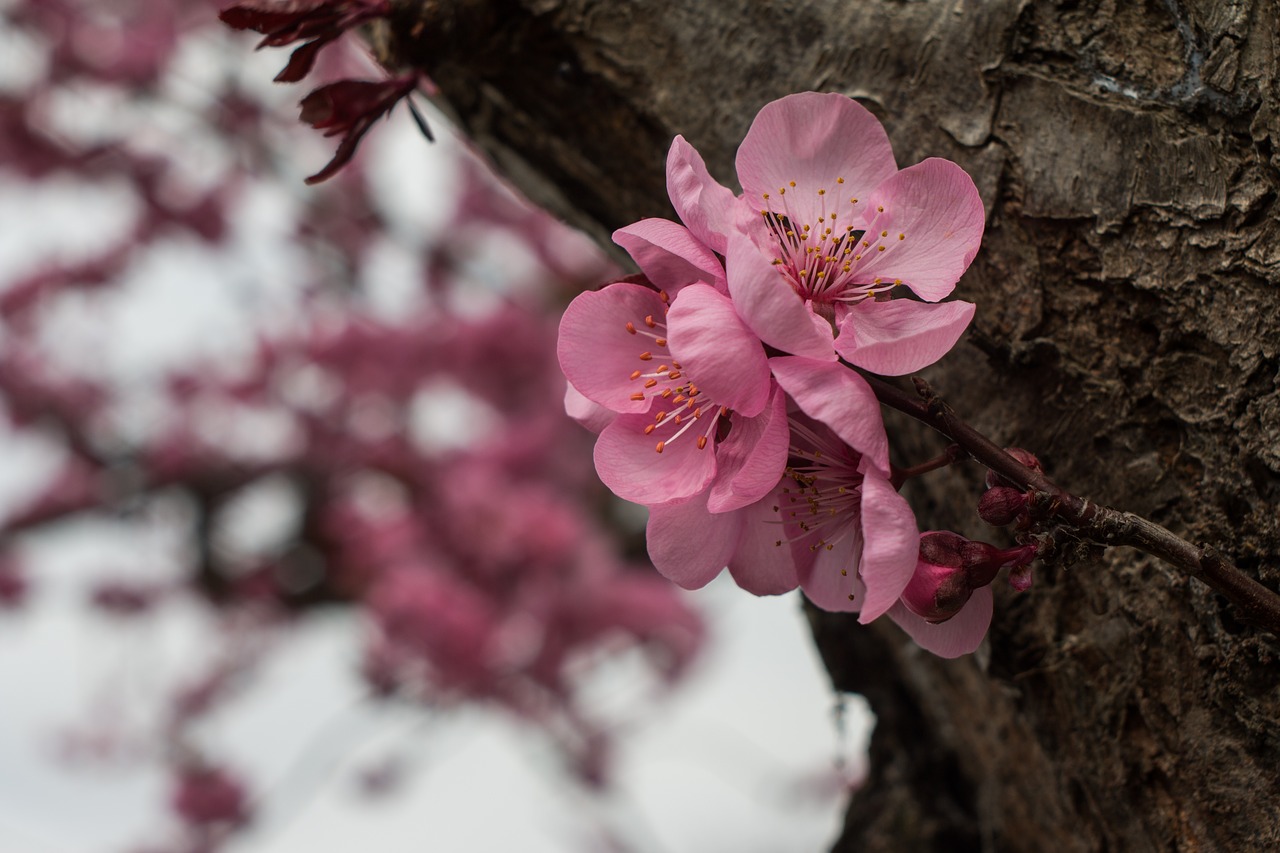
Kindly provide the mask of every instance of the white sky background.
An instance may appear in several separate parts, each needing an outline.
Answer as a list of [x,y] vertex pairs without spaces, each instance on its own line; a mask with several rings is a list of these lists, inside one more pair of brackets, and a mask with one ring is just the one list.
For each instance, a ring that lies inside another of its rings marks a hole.
[[[594,798],[567,781],[546,741],[497,713],[473,710],[434,716],[362,703],[356,668],[362,627],[350,614],[306,618],[275,648],[257,682],[206,727],[211,751],[265,792],[257,822],[228,849],[237,853],[323,853],[355,850],[568,853],[601,849],[596,832],[608,826],[637,853],[819,853],[834,839],[843,817],[843,797],[809,790],[842,758],[857,768],[864,752],[869,719],[861,700],[850,700],[845,734],[836,731],[834,697],[794,595],[758,600],[722,580],[692,596],[710,622],[711,642],[688,680],[666,700],[630,717],[620,743],[614,794]],[[116,852],[166,839],[168,782],[157,763],[137,759],[150,745],[125,743],[127,754],[103,761],[65,760],[66,733],[93,735],[96,727],[145,734],[157,700],[194,672],[191,661],[208,654],[213,627],[206,611],[193,603],[170,603],[139,623],[116,623],[85,608],[86,583],[103,575],[162,579],[177,566],[184,537],[181,510],[160,506],[134,526],[102,521],[70,524],[25,542],[36,593],[24,609],[0,612],[0,853]],[[255,324],[284,322],[299,285],[282,248],[280,216],[306,188],[299,182],[287,192],[263,191],[242,211],[228,252],[213,256],[196,246],[171,248],[135,268],[120,295],[64,306],[49,319],[62,358],[130,383],[144,384],[169,365],[207,358],[226,365],[247,351]],[[30,187],[0,179],[0,279],[56,251],[91,251],[119,231],[120,199],[69,185]],[[444,227],[459,144],[433,119],[440,143],[428,146],[402,111],[365,140],[383,203],[405,229],[423,234]],[[0,513],[29,493],[57,462],[57,449],[0,432]],[[392,316],[415,292],[403,257],[388,249],[368,278],[371,312]],[[600,672],[592,692],[601,704],[622,713],[636,690],[634,660]],[[400,785],[376,800],[360,792],[360,775],[387,766],[399,771]],[[496,252],[477,264],[476,279],[498,281],[504,263],[527,263],[521,254]],[[283,58],[256,54],[248,72],[268,81]],[[297,158],[316,168],[329,156],[326,141]]]

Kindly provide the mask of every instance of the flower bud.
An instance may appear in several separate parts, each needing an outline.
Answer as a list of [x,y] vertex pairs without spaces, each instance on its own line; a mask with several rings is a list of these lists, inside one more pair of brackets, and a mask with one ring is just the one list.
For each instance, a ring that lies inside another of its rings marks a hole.
[[[1024,449],[1016,447],[1007,447],[1004,451],[1025,466],[1039,473],[1043,473],[1044,469],[1039,459],[1032,453]],[[1007,480],[996,473],[989,470],[986,475],[986,487],[991,488],[1000,485],[1010,485]]]
[[914,575],[901,596],[902,603],[912,612],[930,622],[943,622],[955,615],[970,598],[972,591],[964,564],[966,547],[971,541],[953,532],[927,532],[921,536],[919,557]]
[[919,556],[915,573],[901,596],[901,601],[908,610],[933,624],[943,622],[957,614],[968,601],[973,591],[990,584],[1002,568],[1013,567],[1019,578],[1030,578],[1029,572],[1020,571],[1036,557],[1037,545],[1026,545],[1004,550],[983,542],[975,541],[948,531],[932,531],[921,535]]
[[1033,582],[1031,568],[1028,564],[1015,567],[1010,571],[1009,578],[1009,585],[1019,592],[1025,592],[1032,586]]
[[984,521],[995,526],[1003,526],[1012,523],[1025,513],[1028,505],[1028,494],[1011,487],[998,485],[988,489],[980,498],[978,506],[978,514]]

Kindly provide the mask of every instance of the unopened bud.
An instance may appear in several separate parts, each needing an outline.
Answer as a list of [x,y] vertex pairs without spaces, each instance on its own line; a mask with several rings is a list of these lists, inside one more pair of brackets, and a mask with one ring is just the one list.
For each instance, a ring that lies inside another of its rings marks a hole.
[[973,591],[990,584],[1002,568],[1012,567],[1020,579],[1024,574],[1029,581],[1030,573],[1021,571],[1036,557],[1038,549],[1036,545],[1026,545],[1004,550],[983,542],[971,540],[957,534],[945,531],[932,531],[922,534],[918,561],[914,575],[901,596],[904,606],[929,622],[940,623],[956,615],[968,601]]
[[[1043,473],[1044,469],[1038,457],[1024,449],[1016,447],[1007,447],[1004,451],[1025,466],[1039,473]],[[989,469],[986,476],[986,487],[991,488],[1001,485],[1010,485],[1007,480]]]
[[972,592],[964,565],[963,551],[969,540],[951,532],[930,532],[921,537],[920,553],[914,575],[901,596],[902,603],[911,611],[929,622],[940,623],[954,616],[970,598]]
[[1012,588],[1019,592],[1024,592],[1031,588],[1033,581],[1031,568],[1029,564],[1014,567],[1010,572],[1009,577],[1009,583]]
[[1015,488],[997,485],[988,489],[980,498],[978,506],[978,515],[989,524],[1000,526],[1011,524],[1026,511],[1028,503],[1028,494]]

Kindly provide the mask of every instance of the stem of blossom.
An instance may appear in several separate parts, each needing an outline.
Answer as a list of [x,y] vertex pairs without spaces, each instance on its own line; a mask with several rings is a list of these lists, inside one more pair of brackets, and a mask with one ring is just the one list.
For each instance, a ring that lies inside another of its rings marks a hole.
[[895,489],[899,489],[906,480],[953,464],[962,459],[968,458],[968,453],[957,444],[952,444],[937,458],[906,468],[900,468],[891,464],[892,473],[889,480]]
[[1280,595],[1247,576],[1211,547],[1190,543],[1165,528],[1135,514],[1106,507],[1071,494],[1040,473],[1025,466],[963,420],[921,378],[913,378],[917,394],[911,394],[873,375],[859,371],[881,402],[937,430],[986,467],[1015,484],[1037,494],[1032,495],[1047,508],[1048,513],[1084,539],[1105,546],[1127,545],[1152,555],[1192,575],[1226,597],[1238,609],[1241,620],[1257,625],[1280,637]]

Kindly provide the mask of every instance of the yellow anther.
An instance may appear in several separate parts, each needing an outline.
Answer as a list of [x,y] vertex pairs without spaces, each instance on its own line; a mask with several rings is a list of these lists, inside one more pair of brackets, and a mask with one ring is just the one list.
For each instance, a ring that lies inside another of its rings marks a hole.
[[874,285],[878,285],[882,283],[882,278],[880,277],[876,277],[873,282]]
[[898,286],[902,284],[902,280],[900,279],[895,279],[893,283],[895,285],[893,286]]
[[787,183],[789,187],[794,188],[796,187],[796,183],[795,181],[791,181]]
[[851,205],[852,204],[857,204],[858,202],[858,198],[854,197],[853,196],[850,200]]
[[900,241],[905,239],[905,233],[901,233],[897,236]]
[[881,252],[885,251],[886,247],[882,245],[878,246],[877,247],[877,252]]
[[767,193],[763,193],[762,195],[765,200],[769,199],[771,194]]
[[881,237],[886,237],[889,235],[888,234],[887,230],[885,230],[881,232]]
[[781,195],[785,194],[785,188],[779,188],[778,192],[780,196]]
[[818,190],[818,195],[822,196],[825,195],[826,191],[823,187]]
[[844,182],[844,178],[842,177],[838,177],[837,180],[837,184],[843,184]]
[[884,207],[882,206],[878,206],[877,209],[878,212],[884,212]]

